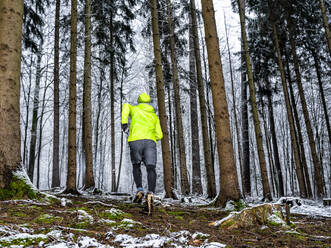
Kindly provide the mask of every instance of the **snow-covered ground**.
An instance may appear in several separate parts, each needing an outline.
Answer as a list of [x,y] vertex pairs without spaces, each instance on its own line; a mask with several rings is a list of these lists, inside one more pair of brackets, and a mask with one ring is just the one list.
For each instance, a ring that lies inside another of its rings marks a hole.
[[[31,228],[12,224],[4,225],[0,225],[0,244],[16,244],[7,246],[16,248],[21,247],[30,247],[21,244],[28,240],[35,240],[39,247],[61,248],[70,247],[74,248],[103,247],[161,247],[166,245],[173,247],[200,247],[211,248],[226,247],[226,244],[214,242],[209,242],[209,233],[191,233],[185,230],[178,232],[165,232],[161,234],[151,233],[141,237],[137,237],[131,236],[129,231],[127,234],[121,234],[117,232],[119,226],[112,227],[105,225],[106,230],[105,243],[100,242],[94,238],[88,237],[88,234],[81,230],[80,235],[72,232],[75,229],[55,226],[49,232],[42,234],[35,234],[35,230]],[[318,218],[331,218],[331,206],[325,207],[322,203],[298,198],[285,198],[291,199],[294,205],[291,208],[291,213],[306,215]],[[184,199],[183,201],[166,200],[159,196],[157,202],[167,207],[173,205],[186,207],[187,206],[194,206],[206,204],[206,200],[192,197]],[[107,211],[111,214],[124,214],[121,210],[117,209],[115,205],[104,203],[102,199],[110,199],[111,196],[103,196],[99,197],[92,197],[85,205],[98,204],[110,207]],[[76,210],[78,220],[88,220],[90,223],[95,221],[93,217],[83,210]],[[119,224],[123,224],[130,228],[134,225],[142,225],[141,223],[129,218],[124,218]],[[66,199],[66,195],[59,199],[63,208],[71,201]],[[98,222],[111,224],[116,221],[103,219],[99,219]],[[22,200],[18,203],[30,205],[35,203],[32,201]],[[225,210],[230,210],[234,208],[234,204],[228,203]],[[249,206],[252,207],[258,205],[250,203]],[[274,203],[281,203],[283,198]],[[123,197],[123,201],[128,200]],[[110,242],[114,246],[109,246]]]

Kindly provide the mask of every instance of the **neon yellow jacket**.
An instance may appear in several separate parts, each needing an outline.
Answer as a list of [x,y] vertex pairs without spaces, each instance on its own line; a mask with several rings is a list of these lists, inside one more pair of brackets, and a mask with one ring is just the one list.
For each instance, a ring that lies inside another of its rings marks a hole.
[[155,142],[163,138],[163,134],[161,128],[159,119],[155,113],[154,108],[150,105],[146,103],[150,103],[150,97],[147,93],[142,93],[138,98],[138,106],[133,106],[127,103],[123,104],[122,110],[121,123],[124,124],[128,123],[129,115],[131,118],[130,130],[129,134],[128,141],[133,141],[147,139],[154,140]]

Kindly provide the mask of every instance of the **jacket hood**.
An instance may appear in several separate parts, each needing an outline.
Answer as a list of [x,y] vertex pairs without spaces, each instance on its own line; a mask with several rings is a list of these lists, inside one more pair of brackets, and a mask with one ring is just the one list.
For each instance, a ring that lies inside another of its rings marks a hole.
[[138,103],[150,103],[150,97],[147,93],[143,93],[141,94],[140,94],[137,100]]

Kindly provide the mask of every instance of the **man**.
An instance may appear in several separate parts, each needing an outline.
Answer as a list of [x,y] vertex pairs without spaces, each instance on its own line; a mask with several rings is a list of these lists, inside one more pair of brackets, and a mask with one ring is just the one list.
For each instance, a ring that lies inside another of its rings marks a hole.
[[125,103],[122,108],[122,116],[121,120],[123,132],[126,132],[128,128],[128,118],[131,117],[131,122],[128,140],[130,148],[131,161],[133,165],[133,175],[137,190],[136,196],[133,201],[137,203],[141,203],[144,196],[144,191],[142,186],[141,165],[142,161],[145,165],[147,170],[148,190],[146,197],[149,215],[151,210],[153,201],[153,193],[155,193],[156,179],[156,169],[155,171],[156,163],[156,142],[161,139],[162,139],[163,135],[161,128],[159,119],[155,113],[153,108],[150,104],[150,95],[143,93],[137,98],[138,105],[135,106]]

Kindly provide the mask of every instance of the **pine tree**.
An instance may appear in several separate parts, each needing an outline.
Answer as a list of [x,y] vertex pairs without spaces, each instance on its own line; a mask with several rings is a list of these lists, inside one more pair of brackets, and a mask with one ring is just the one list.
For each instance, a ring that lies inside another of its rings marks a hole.
[[[0,80],[0,151],[0,189],[8,188],[13,177],[13,172],[20,168],[21,158],[20,115],[20,76],[21,54],[23,4],[23,0],[13,0],[11,1],[0,1]],[[4,196],[0,195],[0,199]]]
[[207,48],[209,69],[211,84],[215,116],[216,133],[217,141],[217,147],[219,156],[220,178],[220,192],[217,198],[216,203],[217,206],[222,206],[229,200],[240,200],[240,193],[236,168],[234,160],[234,155],[230,127],[228,108],[226,97],[220,52],[218,38],[216,28],[215,14],[212,0],[202,0],[202,9],[205,31],[205,36]]

